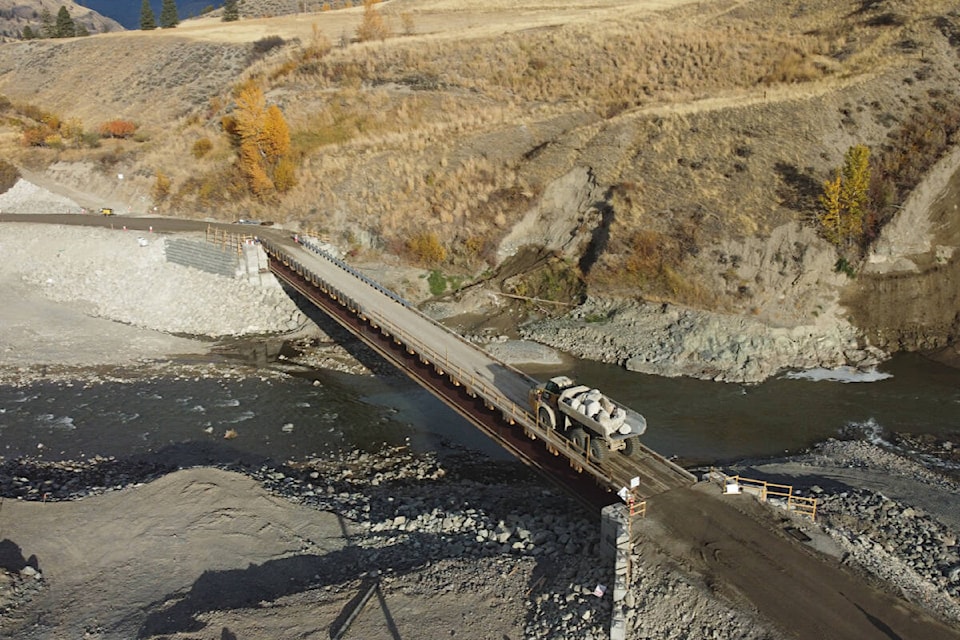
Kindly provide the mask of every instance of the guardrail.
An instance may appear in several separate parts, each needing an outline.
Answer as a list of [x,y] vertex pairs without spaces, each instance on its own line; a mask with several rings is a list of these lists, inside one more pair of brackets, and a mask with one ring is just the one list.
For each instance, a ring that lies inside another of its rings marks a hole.
[[793,486],[744,477],[740,475],[728,475],[716,469],[712,469],[710,474],[722,477],[722,485],[734,485],[755,495],[764,502],[771,498],[782,500],[789,511],[794,511],[815,521],[817,508],[817,498],[795,495]]

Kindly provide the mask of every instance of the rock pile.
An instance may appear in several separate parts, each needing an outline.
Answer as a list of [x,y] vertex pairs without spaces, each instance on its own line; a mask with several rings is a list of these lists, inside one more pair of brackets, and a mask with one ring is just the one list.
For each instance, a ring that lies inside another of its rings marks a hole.
[[960,549],[956,533],[919,510],[888,498],[879,493],[861,489],[833,494],[821,494],[818,511],[825,526],[852,556],[854,560],[882,579],[897,586],[914,599],[956,622],[960,622]]
[[537,341],[579,357],[625,366],[629,370],[671,377],[688,376],[703,379],[744,383],[758,383],[786,369],[832,368],[847,364],[869,369],[885,357],[882,352],[861,344],[854,326],[841,323],[824,326],[773,327],[748,317],[716,314],[665,305],[598,299],[590,299],[566,316],[544,320],[521,327],[520,332],[524,338]]
[[165,237],[149,233],[142,244],[135,233],[116,230],[45,226],[42,234],[30,225],[4,225],[4,238],[0,241],[5,257],[4,276],[49,300],[69,306],[88,315],[167,333],[215,337],[288,332],[302,326],[306,319],[286,293],[274,281],[267,286],[216,275],[167,262],[164,253]]

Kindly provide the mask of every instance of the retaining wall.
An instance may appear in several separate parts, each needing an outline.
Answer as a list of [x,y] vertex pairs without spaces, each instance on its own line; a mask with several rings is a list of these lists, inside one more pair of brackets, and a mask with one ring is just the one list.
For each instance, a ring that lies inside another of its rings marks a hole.
[[181,238],[169,238],[165,244],[166,261],[211,273],[231,278],[237,277],[239,268],[239,256],[236,248],[232,247],[219,245],[200,240],[192,240]]

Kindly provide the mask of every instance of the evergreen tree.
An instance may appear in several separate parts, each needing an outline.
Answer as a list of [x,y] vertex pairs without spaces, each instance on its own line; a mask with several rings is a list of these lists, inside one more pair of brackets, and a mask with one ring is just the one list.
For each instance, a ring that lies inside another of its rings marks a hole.
[[44,8],[41,12],[40,16],[41,24],[41,33],[43,38],[51,38],[56,37],[56,27],[53,16],[47,8]]
[[153,30],[157,27],[154,15],[149,0],[142,0],[140,19],[140,30]]
[[61,5],[57,14],[55,30],[55,37],[60,38],[75,37],[75,25],[68,11],[65,6]]
[[82,37],[89,36],[90,33],[86,26],[81,23],[75,23],[75,35],[78,37]]
[[27,24],[23,29],[21,38],[24,40],[30,40],[35,39],[38,37],[34,32],[32,28]]
[[225,0],[223,7],[222,21],[227,22],[239,20],[239,13],[238,0]]
[[179,19],[175,0],[163,0],[161,9],[160,20],[160,27],[164,29],[173,28],[177,26],[179,22]]

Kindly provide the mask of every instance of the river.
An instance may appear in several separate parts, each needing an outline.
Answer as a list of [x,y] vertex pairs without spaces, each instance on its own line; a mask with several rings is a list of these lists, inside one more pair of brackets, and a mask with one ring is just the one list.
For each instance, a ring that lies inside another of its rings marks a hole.
[[[78,459],[95,455],[125,457],[189,443],[206,444],[281,460],[305,458],[357,447],[370,450],[407,443],[419,450],[464,447],[503,459],[506,454],[443,404],[399,374],[374,377],[321,371],[301,375],[185,379],[159,378],[93,384],[43,382],[20,388],[0,386],[0,455],[8,459],[27,455],[47,459]],[[659,452],[693,464],[778,455],[799,450],[830,437],[879,438],[891,432],[931,433],[960,439],[960,371],[907,353],[884,364],[875,382],[848,382],[780,377],[755,386],[657,377],[630,372],[614,366],[581,360],[559,369],[530,371],[538,378],[564,373],[597,388],[646,415],[649,427],[644,441]]]

